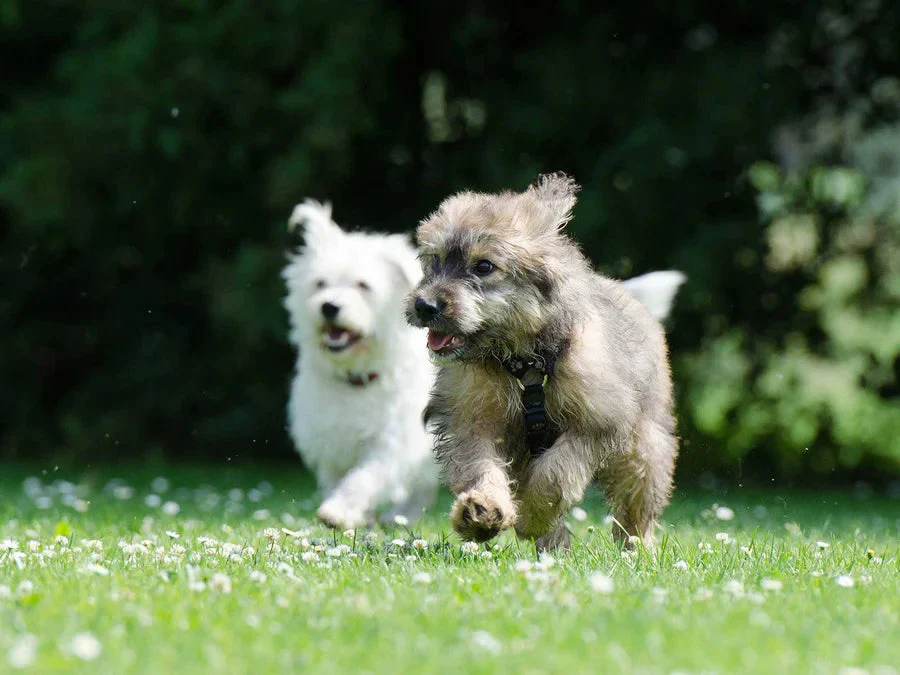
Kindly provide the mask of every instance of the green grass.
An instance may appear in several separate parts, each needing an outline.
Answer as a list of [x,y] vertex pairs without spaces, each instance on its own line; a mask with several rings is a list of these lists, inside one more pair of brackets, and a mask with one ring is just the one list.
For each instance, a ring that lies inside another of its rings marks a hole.
[[[897,673],[900,662],[900,499],[874,494],[729,491],[678,493],[665,518],[666,530],[658,552],[623,555],[612,543],[599,497],[586,502],[587,521],[571,521],[576,540],[571,553],[539,563],[532,546],[505,533],[493,546],[469,554],[448,531],[446,495],[437,511],[410,529],[398,526],[348,536],[333,533],[310,520],[316,503],[309,478],[280,469],[224,470],[217,468],[169,470],[170,487],[159,495],[180,508],[145,505],[155,474],[119,472],[126,488],[114,493],[107,473],[66,476],[51,472],[24,483],[29,473],[7,468],[0,482],[0,649],[0,672],[29,659],[31,671],[138,672],[513,672],[517,673],[648,672],[836,672],[855,667],[874,673]],[[101,645],[97,659],[86,661],[73,652],[73,640],[89,658],[92,639],[77,634],[90,633]],[[735,513],[733,520],[717,519],[714,504],[728,505]],[[413,548],[415,538],[428,542],[425,549]]]

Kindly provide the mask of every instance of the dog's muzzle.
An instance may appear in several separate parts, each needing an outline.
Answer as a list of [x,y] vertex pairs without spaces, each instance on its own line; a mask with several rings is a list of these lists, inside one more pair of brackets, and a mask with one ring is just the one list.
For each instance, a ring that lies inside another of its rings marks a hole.
[[340,310],[340,307],[330,302],[326,302],[321,305],[320,309],[324,318],[329,321],[334,321],[336,318]]
[[445,307],[445,302],[438,300],[428,300],[419,295],[414,302],[414,309],[417,317],[423,324],[427,325],[439,317]]

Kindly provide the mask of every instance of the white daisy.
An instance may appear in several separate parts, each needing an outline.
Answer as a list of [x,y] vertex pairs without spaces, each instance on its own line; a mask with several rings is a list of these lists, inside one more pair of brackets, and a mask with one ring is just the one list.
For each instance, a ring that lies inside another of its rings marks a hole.
[[109,570],[101,565],[97,564],[89,564],[84,568],[87,573],[94,574],[100,576],[109,576]]
[[592,574],[589,578],[589,583],[591,587],[595,592],[606,595],[612,593],[614,590],[614,580],[609,576],[600,572]]
[[[284,574],[288,576],[294,576],[294,568],[289,564],[283,561],[282,561],[277,564],[276,568],[279,573]],[[312,555],[316,555],[316,560],[317,558],[317,553]]]
[[474,645],[493,654],[499,654],[502,650],[502,645],[499,640],[488,632],[483,630],[479,630],[472,633],[471,640]]
[[528,572],[532,570],[533,564],[529,561],[524,559],[520,559],[515,561],[514,565],[514,569],[519,572]]
[[694,599],[700,601],[705,601],[710,599],[714,596],[710,589],[700,587],[695,594]]
[[846,575],[841,575],[836,578],[837,585],[843,588],[851,588],[856,584],[852,576]]
[[761,589],[769,591],[779,591],[783,589],[783,584],[780,580],[769,578],[763,578],[760,583]]
[[151,482],[151,489],[156,493],[163,493],[167,492],[170,486],[169,480],[164,477],[155,477]]
[[735,512],[731,508],[724,506],[720,506],[715,509],[715,517],[719,520],[728,521],[732,520],[735,516]]
[[546,552],[542,552],[539,557],[538,563],[534,566],[538,569],[543,570],[548,570],[553,567],[556,563],[556,559],[550,554]]
[[121,485],[113,488],[113,495],[116,499],[123,500],[129,500],[133,498],[135,493],[134,488],[126,485]]
[[223,573],[216,573],[210,578],[209,585],[210,589],[214,591],[227,594],[232,592],[232,583],[230,577]]
[[32,634],[26,633],[17,636],[8,652],[7,659],[7,663],[11,669],[21,669],[26,668],[32,665],[36,659],[37,655],[38,640],[36,636]]
[[95,661],[100,655],[102,650],[102,646],[99,640],[90,632],[80,632],[73,636],[70,645],[70,650],[74,656],[84,661]]
[[727,593],[734,596],[740,596],[744,595],[744,588],[743,583],[739,580],[735,579],[731,579],[726,582],[723,586],[723,590]]
[[573,519],[578,522],[583,522],[587,519],[588,515],[586,511],[580,507],[576,506],[571,509],[570,513]]

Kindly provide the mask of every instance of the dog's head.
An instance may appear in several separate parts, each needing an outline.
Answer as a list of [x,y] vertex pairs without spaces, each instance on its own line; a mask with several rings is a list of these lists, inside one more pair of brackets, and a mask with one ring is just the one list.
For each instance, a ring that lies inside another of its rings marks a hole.
[[443,360],[477,360],[491,354],[499,356],[527,351],[559,308],[558,295],[565,292],[565,281],[587,271],[586,261],[577,248],[561,231],[570,218],[578,187],[572,179],[561,173],[541,177],[524,192],[488,194],[462,192],[447,199],[418,228],[417,235],[424,276],[407,302],[407,318],[413,325],[429,328],[428,345],[434,355]]
[[303,226],[305,245],[291,259],[283,274],[289,291],[284,304],[289,312],[291,326],[291,341],[303,349],[314,349],[331,361],[345,366],[370,354],[378,340],[390,341],[391,335],[403,327],[402,298],[421,276],[414,249],[410,241],[404,236],[345,232],[331,219],[331,207],[308,200],[296,206],[289,221],[289,227]]

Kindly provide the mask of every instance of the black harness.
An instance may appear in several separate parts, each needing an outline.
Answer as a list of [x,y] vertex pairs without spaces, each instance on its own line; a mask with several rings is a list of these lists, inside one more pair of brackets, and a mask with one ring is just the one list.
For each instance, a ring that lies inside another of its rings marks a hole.
[[537,457],[550,448],[560,435],[560,431],[548,417],[545,400],[545,387],[553,371],[559,353],[547,351],[541,351],[529,357],[514,357],[500,361],[502,367],[514,377],[522,390],[522,408],[525,433],[531,456]]

